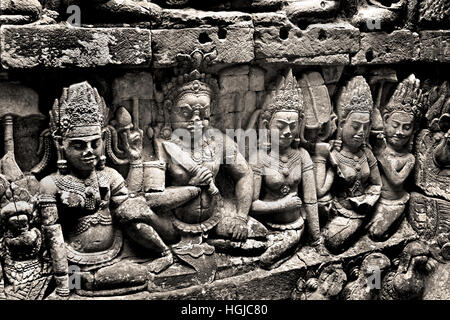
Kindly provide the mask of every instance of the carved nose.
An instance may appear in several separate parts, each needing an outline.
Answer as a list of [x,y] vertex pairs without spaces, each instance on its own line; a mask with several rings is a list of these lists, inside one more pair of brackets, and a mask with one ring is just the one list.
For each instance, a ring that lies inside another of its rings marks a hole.
[[84,153],[85,156],[93,154],[93,149],[91,143],[88,143],[86,149]]
[[291,132],[290,128],[286,128],[283,133],[283,136],[286,137],[286,138],[291,136]]
[[200,117],[200,113],[197,109],[196,112],[195,110],[191,119],[192,122],[196,122],[201,121]]

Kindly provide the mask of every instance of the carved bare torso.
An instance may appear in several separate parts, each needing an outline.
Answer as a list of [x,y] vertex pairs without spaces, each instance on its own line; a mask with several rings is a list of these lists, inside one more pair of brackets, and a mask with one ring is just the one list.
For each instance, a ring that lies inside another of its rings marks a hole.
[[[297,150],[289,157],[287,156],[282,156],[279,161],[279,165],[276,167],[270,164],[275,163],[273,158],[263,152],[260,153],[260,160],[263,165],[262,185],[261,200],[266,201],[275,201],[280,199],[291,193],[298,194],[298,187],[302,179],[302,167],[303,163],[302,158],[302,153]],[[267,221],[281,224],[290,223],[297,220],[300,215],[300,210],[296,209],[292,209],[273,215],[266,216]]]
[[[194,224],[200,223],[206,220],[212,216],[213,210],[216,206],[214,198],[208,193],[208,186],[201,186],[201,190],[200,194],[174,210],[176,217],[185,223]],[[200,148],[193,150],[188,149],[188,150],[182,148],[186,155],[190,157],[196,164],[204,167],[211,171],[214,178],[215,178],[219,171],[222,160],[222,154],[217,152],[217,143],[211,140],[204,138],[204,140],[200,152]],[[174,186],[183,186],[192,185],[192,174],[187,169],[173,161],[169,160],[167,165],[169,179]],[[167,159],[171,159],[169,155]]]
[[352,155],[334,150],[331,154],[332,161],[336,166],[338,174],[337,184],[338,188],[337,193],[337,197],[342,204],[346,203],[347,198],[352,197],[357,197],[363,195],[367,185],[371,172],[370,168],[376,164],[376,160],[371,153],[361,151],[356,155]]
[[113,218],[110,211],[111,200],[111,196],[123,187],[123,178],[113,169],[107,168],[103,171],[94,172],[92,176],[84,181],[68,175],[64,176],[56,174],[51,176],[57,188],[58,210],[66,243],[72,248],[78,252],[83,253],[90,253],[101,252],[111,249],[116,239],[118,230],[113,226]]

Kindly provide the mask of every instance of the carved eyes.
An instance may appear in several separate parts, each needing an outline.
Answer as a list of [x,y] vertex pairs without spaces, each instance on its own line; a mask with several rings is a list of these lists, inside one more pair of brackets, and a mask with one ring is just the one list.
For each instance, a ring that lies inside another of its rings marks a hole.
[[203,117],[208,117],[209,115],[209,105],[205,105],[197,104],[193,106],[187,104],[179,107],[179,113],[185,118],[192,118],[195,111],[199,111],[200,116]]
[[96,139],[90,142],[82,141],[72,141],[70,144],[70,146],[76,150],[80,151],[85,150],[88,146],[90,143],[91,148],[95,149],[98,148],[98,147],[100,143],[100,139]]

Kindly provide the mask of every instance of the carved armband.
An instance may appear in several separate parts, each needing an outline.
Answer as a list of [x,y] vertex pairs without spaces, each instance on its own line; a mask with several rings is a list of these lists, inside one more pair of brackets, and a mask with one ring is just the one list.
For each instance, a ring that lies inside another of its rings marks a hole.
[[39,198],[39,206],[41,214],[42,224],[45,225],[51,225],[55,224],[58,220],[58,213],[55,196],[51,195],[40,195]]

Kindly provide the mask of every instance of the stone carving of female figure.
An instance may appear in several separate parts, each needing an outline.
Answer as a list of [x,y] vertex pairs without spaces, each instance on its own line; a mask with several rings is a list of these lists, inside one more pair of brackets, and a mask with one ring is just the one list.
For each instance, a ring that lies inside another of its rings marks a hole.
[[306,220],[314,245],[319,244],[321,240],[320,236],[316,188],[312,161],[306,149],[293,147],[293,143],[301,134],[301,120],[303,116],[303,104],[301,91],[293,75],[291,69],[287,74],[278,80],[275,89],[269,93],[263,111],[260,116],[260,128],[270,130],[270,143],[272,151],[267,154],[267,150],[259,150],[257,164],[254,169],[255,191],[250,214],[265,224],[269,228],[268,243],[268,248],[260,258],[262,265],[268,267],[285,255],[287,251],[296,247],[299,243],[304,230],[304,220]]
[[366,143],[370,128],[373,103],[369,86],[362,76],[358,76],[351,79],[342,89],[338,98],[337,106],[338,116],[338,140],[342,140],[342,145],[334,149],[330,154],[330,161],[337,173],[333,186],[335,198],[333,204],[336,215],[326,225],[323,233],[326,247],[331,251],[341,251],[351,243],[363,225],[364,220],[379,198],[381,190],[381,179],[377,165],[377,161],[372,152]]
[[[81,288],[76,288],[78,294],[93,295],[121,294],[146,288],[148,284],[148,274],[170,264],[172,257],[168,248],[153,229],[147,222],[152,213],[143,198],[131,198],[121,175],[113,169],[105,166],[103,138],[104,121],[106,106],[103,100],[87,82],[82,82],[64,89],[60,101],[56,100],[50,115],[51,121],[50,126],[51,134],[58,151],[58,172],[41,179],[39,202],[43,233],[48,243],[57,287],[52,297],[69,295],[68,278],[69,265],[76,266]],[[124,237],[122,230],[137,244],[149,251],[164,255],[148,265],[132,259],[133,255],[129,250],[128,239]]]
[[389,102],[383,110],[384,132],[386,140],[386,144],[374,150],[380,165],[382,181],[382,186],[380,199],[376,206],[374,215],[369,225],[369,235],[373,240],[380,241],[386,240],[392,228],[396,226],[403,214],[406,204],[409,199],[409,194],[404,189],[404,182],[414,168],[415,162],[415,156],[411,153],[412,141],[414,132],[418,125],[422,101],[422,93],[420,89],[420,81],[413,75],[409,75],[397,88]]

